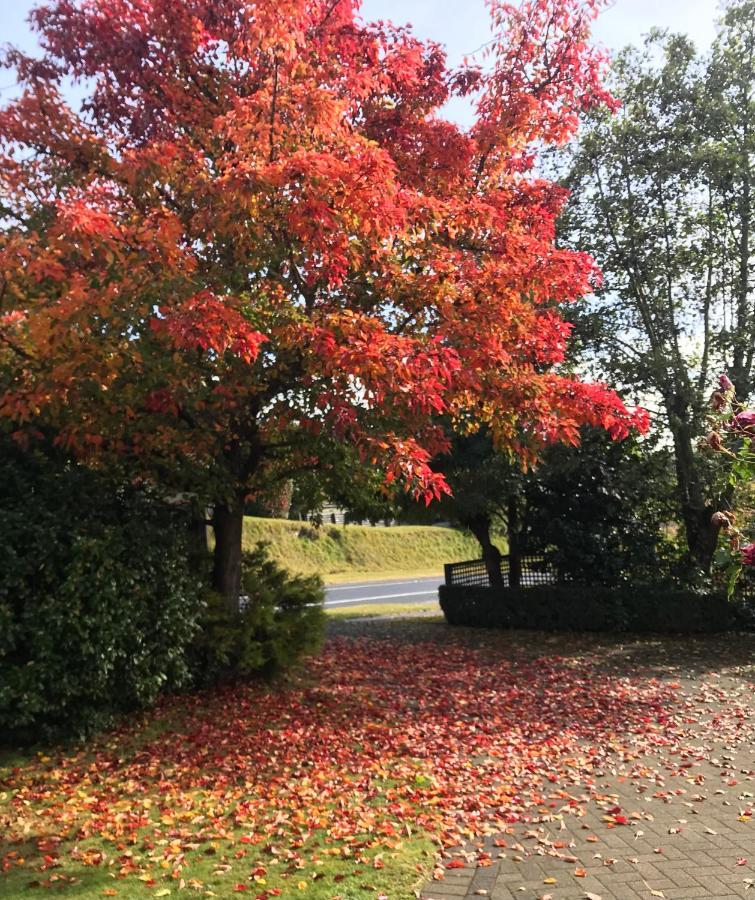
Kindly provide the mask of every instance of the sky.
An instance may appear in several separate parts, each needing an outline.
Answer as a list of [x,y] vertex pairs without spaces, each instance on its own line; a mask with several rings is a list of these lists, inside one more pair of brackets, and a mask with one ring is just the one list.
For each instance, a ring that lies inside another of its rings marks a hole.
[[[363,14],[365,18],[390,20],[398,24],[412,23],[416,35],[437,41],[446,47],[450,63],[454,65],[477,50],[489,40],[488,15],[484,0],[363,0]],[[687,33],[702,48],[709,46],[714,34],[719,0],[612,0],[611,5],[601,16],[595,26],[595,39],[613,51],[631,43],[637,43],[650,28],[657,26]],[[37,5],[36,0],[0,0],[0,44],[12,43],[30,51],[35,45],[35,40],[25,21],[30,9]],[[0,98],[7,98],[13,94],[13,76],[5,71],[0,71]],[[464,120],[466,113],[464,107],[447,109],[447,116]]]
[[[375,19],[384,18],[399,24],[411,22],[417,34],[431,38],[445,45],[452,62],[460,61],[464,55],[472,53],[489,39],[488,14],[484,0],[364,0],[363,9],[365,17]],[[619,49],[629,43],[636,43],[653,25],[687,33],[701,46],[708,46],[715,33],[714,23],[717,16],[718,0],[611,0],[610,7],[603,13],[596,24],[595,35],[599,42],[612,49]]]

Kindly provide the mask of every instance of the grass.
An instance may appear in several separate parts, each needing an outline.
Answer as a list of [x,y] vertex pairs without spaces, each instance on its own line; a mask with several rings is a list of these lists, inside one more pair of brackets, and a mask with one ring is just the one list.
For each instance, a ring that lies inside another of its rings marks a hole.
[[[269,830],[263,839],[253,831],[262,824],[234,818],[231,808],[221,809],[224,795],[213,787],[183,791],[174,784],[178,771],[168,755],[163,755],[161,741],[180,746],[195,725],[190,702],[179,698],[178,705],[135,717],[130,726],[97,738],[82,748],[57,748],[34,752],[0,751],[0,896],[9,900],[50,895],[75,900],[102,898],[234,897],[238,894],[257,900],[302,898],[308,900],[372,900],[381,893],[393,898],[414,896],[426,880],[437,854],[437,845],[420,830],[406,829],[393,840],[377,839],[368,828],[336,840],[331,833],[304,819],[292,852],[283,831]],[[79,829],[90,827],[92,815],[87,796],[98,792],[98,770],[104,760],[116,760],[119,767],[135,763],[143,756],[153,756],[157,765],[153,778],[145,779],[136,793],[126,784],[113,783],[115,791],[124,790],[124,798],[117,807],[121,812],[149,804],[149,817],[136,832],[118,831],[118,822],[93,828],[98,837],[83,836]],[[371,803],[377,811],[390,803],[395,784],[387,772],[375,784],[377,789]],[[13,803],[30,783],[22,775],[17,791],[13,769],[36,773],[29,779],[40,788],[39,800]],[[59,832],[50,828],[44,812],[51,803],[78,811],[72,820],[64,812]],[[60,802],[67,787],[56,788],[64,772],[85,773],[65,804]],[[4,833],[5,817],[28,836],[22,840]],[[340,803],[324,804],[318,815],[338,815]],[[201,837],[191,833],[204,818],[208,827],[200,826]],[[211,694],[198,700],[200,708],[213,699]],[[354,776],[354,791],[360,791],[359,778]],[[172,793],[180,794],[179,811]],[[218,817],[211,827],[209,819],[213,814]],[[247,777],[256,778],[252,767]]]
[[341,619],[356,618],[387,617],[404,617],[425,616],[439,613],[439,607],[437,602],[432,603],[410,604],[358,604],[335,607],[326,607],[325,612],[329,616]]
[[[82,854],[103,852],[105,860],[98,865],[66,865],[64,874],[55,869],[41,873],[27,871],[25,862],[0,875],[0,891],[6,900],[49,895],[68,898],[72,900],[99,900],[106,896],[123,898],[211,897],[226,898],[241,895],[251,898],[277,896],[285,900],[331,900],[335,897],[372,899],[381,892],[392,898],[413,896],[427,879],[427,871],[434,854],[433,843],[424,837],[396,841],[395,849],[378,853],[366,849],[363,862],[356,865],[353,856],[345,854],[334,855],[332,843],[325,847],[321,832],[313,832],[298,851],[309,864],[307,873],[297,873],[292,866],[259,848],[253,848],[244,858],[238,858],[236,849],[221,841],[208,845],[203,859],[193,862],[184,875],[174,875],[170,866],[143,882],[130,878],[124,883],[119,874],[119,855],[108,842],[91,840],[79,843]],[[375,868],[375,858],[383,865]],[[371,838],[364,834],[365,845]],[[250,877],[250,870],[260,874]]]
[[323,525],[319,529],[308,523],[289,520],[246,517],[244,524],[244,544],[248,547],[261,540],[270,542],[272,557],[291,572],[305,575],[318,574],[328,583],[398,577],[440,575],[444,563],[479,558],[479,544],[470,534],[453,528],[416,526],[375,527]]
[[[254,848],[239,860],[237,849],[222,841],[213,842],[206,847],[204,858],[193,862],[184,875],[175,875],[169,866],[143,881],[130,878],[124,884],[118,872],[122,858],[109,842],[93,840],[79,842],[79,850],[88,859],[101,852],[105,858],[101,864],[66,864],[64,871],[29,872],[23,862],[0,876],[0,891],[7,900],[44,896],[53,888],[53,895],[78,900],[99,900],[104,896],[131,898],[159,898],[171,896],[228,898],[242,892],[237,885],[242,885],[246,897],[305,898],[309,900],[331,900],[335,897],[373,899],[379,892],[393,897],[410,897],[427,879],[427,872],[434,853],[432,841],[421,837],[396,842],[395,849],[378,853],[367,848],[362,862],[356,864],[352,854],[334,854],[334,844],[324,845],[321,832],[313,832],[297,852],[308,861],[308,872],[300,874],[290,865],[260,848]],[[364,834],[365,845],[370,844],[370,835]],[[374,867],[377,857],[382,867]],[[260,873],[250,878],[250,870]],[[140,862],[138,851],[133,858]]]

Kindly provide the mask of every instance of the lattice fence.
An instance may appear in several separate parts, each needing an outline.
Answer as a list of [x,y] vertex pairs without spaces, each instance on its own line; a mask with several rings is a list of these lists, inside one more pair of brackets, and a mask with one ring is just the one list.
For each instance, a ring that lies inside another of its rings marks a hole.
[[[487,566],[484,560],[473,560],[444,565],[445,583],[449,586],[490,586],[490,580]],[[556,580],[555,573],[542,556],[522,556],[521,565],[520,587],[529,587],[545,584],[553,584]],[[510,580],[510,558],[506,556],[501,556],[501,582],[508,587]]]

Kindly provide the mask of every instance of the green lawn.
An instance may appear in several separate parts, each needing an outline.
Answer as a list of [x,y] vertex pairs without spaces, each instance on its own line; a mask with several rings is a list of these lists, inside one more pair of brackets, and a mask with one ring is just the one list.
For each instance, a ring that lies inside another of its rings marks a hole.
[[246,517],[244,524],[244,542],[247,547],[260,540],[270,541],[272,557],[292,573],[319,574],[329,583],[386,578],[409,575],[420,576],[441,575],[444,563],[479,558],[480,550],[477,541],[468,533],[452,528],[417,526],[373,527],[350,525],[343,526],[327,525],[317,528],[307,523],[288,520]]
[[358,604],[336,607],[325,607],[326,615],[339,619],[385,617],[403,617],[426,616],[436,612],[440,618],[439,606],[437,602],[432,603],[410,604]]
[[[209,843],[186,869],[174,870],[174,861],[184,855],[184,845],[166,838],[157,854],[137,846],[114,850],[111,842],[98,840],[83,841],[78,845],[83,862],[66,864],[65,870],[30,871],[25,860],[0,876],[0,896],[11,899],[52,895],[79,900],[92,900],[108,896],[124,898],[157,898],[173,896],[229,897],[243,894],[251,898],[303,898],[317,900],[372,898],[383,892],[392,899],[409,897],[425,883],[434,852],[431,841],[421,838],[399,840],[391,850],[371,847],[372,838],[367,833],[361,836],[364,848],[356,854],[323,842],[324,832],[314,831],[299,848],[303,871],[296,871],[299,863],[265,850],[262,846],[242,847],[243,857],[236,845],[221,840]],[[125,870],[157,856],[163,857],[154,871],[126,879]],[[31,843],[27,849],[33,855],[37,845]],[[243,838],[243,834],[233,834],[234,839]]]
[[[199,698],[181,698],[156,713],[139,717],[126,728],[95,740],[86,748],[0,755],[0,897],[9,898],[52,896],[86,900],[103,897],[156,898],[174,896],[229,897],[238,894],[261,900],[276,897],[321,900],[411,896],[425,882],[437,851],[422,829],[388,824],[383,814],[399,782],[389,762],[372,776],[370,798],[365,798],[359,772],[343,777],[341,789],[328,799],[306,789],[307,756],[296,751],[291,761],[305,768],[297,773],[274,767],[273,774],[253,758],[254,739],[243,748],[243,760],[235,756],[239,743],[222,750],[224,728],[214,730],[220,716],[243,743],[262,727],[267,742],[266,759],[278,738],[281,721],[272,730],[264,726],[266,716],[235,719],[215,692]],[[260,686],[233,689],[225,698],[241,705],[278,696]],[[352,791],[358,815],[342,835],[345,806],[340,799],[345,784]],[[306,677],[279,694],[283,704],[293,699],[297,707],[310,685]],[[232,757],[236,778],[246,779],[248,793],[224,782],[227,753]],[[212,729],[212,746],[193,746],[197,727]],[[311,798],[311,808],[297,807],[297,796]],[[255,814],[246,813],[245,802],[255,803]]]

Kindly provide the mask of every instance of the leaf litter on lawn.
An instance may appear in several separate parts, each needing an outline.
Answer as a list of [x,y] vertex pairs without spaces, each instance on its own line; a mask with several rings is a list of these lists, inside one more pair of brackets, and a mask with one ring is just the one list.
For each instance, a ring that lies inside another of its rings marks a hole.
[[[631,772],[647,756],[665,759],[668,768],[695,764],[695,749],[688,745],[692,727],[735,736],[751,713],[722,686],[705,682],[688,691],[666,677],[606,668],[606,654],[595,649],[559,654],[566,643],[530,636],[524,653],[513,642],[445,632],[446,640],[394,641],[377,629],[374,636],[336,635],[308,665],[306,676],[285,686],[246,685],[163,701],[173,726],[138,740],[144,724],[106,735],[81,752],[48,754],[12,768],[0,781],[1,879],[67,888],[71,877],[84,884],[96,873],[97,891],[116,890],[125,896],[184,888],[202,893],[233,890],[264,899],[275,896],[350,897],[401,896],[433,869],[431,840],[441,855],[434,876],[442,879],[447,864],[491,865],[493,854],[458,850],[481,836],[511,833],[513,825],[580,814],[591,801],[603,807],[608,828],[635,822],[596,786],[599,775],[612,766]],[[535,831],[537,851],[574,863],[569,848]],[[745,803],[738,811],[748,820],[753,805]]]

